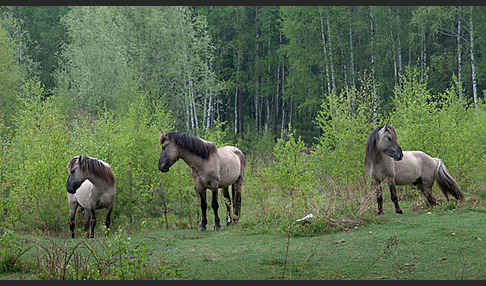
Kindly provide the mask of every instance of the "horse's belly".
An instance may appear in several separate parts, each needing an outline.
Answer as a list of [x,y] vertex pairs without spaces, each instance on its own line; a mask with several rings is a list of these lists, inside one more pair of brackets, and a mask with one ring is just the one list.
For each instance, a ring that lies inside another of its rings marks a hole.
[[399,161],[395,161],[395,184],[400,185],[406,185],[411,184],[417,181],[421,176],[422,170],[419,160],[411,154],[409,154],[405,150],[403,159]]

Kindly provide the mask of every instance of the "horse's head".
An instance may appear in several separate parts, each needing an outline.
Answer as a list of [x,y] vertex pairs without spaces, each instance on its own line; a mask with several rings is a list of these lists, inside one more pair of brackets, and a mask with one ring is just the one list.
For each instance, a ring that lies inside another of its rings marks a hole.
[[378,132],[378,137],[376,143],[377,152],[378,151],[382,152],[391,157],[395,160],[398,161],[403,158],[403,154],[402,150],[397,141],[397,136],[396,132],[392,126],[385,124]]
[[160,159],[159,157],[158,167],[161,172],[165,172],[169,171],[169,169],[179,158],[179,153],[177,144],[173,141],[168,138],[170,137],[166,134],[168,133],[162,133],[160,139],[161,149]]
[[66,185],[67,192],[70,193],[74,194],[76,191],[80,186],[87,178],[85,172],[81,167],[80,169],[80,164],[81,156],[77,156],[72,158],[69,162],[67,167],[68,169],[69,174]]

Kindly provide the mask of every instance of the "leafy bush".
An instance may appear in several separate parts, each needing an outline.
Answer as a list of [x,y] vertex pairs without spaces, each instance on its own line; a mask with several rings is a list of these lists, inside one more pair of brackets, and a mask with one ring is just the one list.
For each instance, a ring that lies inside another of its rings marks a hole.
[[112,234],[105,240],[82,240],[73,246],[63,245],[53,242],[46,246],[39,245],[38,247],[42,250],[36,258],[36,266],[39,270],[39,279],[58,280],[137,280],[146,279],[153,280],[157,279],[166,280],[178,279],[180,276],[180,272],[176,265],[169,263],[163,259],[154,266],[149,261],[150,252],[147,249],[144,241],[136,243],[120,229]]
[[21,241],[14,237],[14,232],[10,230],[5,230],[0,233],[0,273],[7,272],[11,272],[20,270],[20,266],[18,262],[21,256],[30,250],[30,247],[25,247]]

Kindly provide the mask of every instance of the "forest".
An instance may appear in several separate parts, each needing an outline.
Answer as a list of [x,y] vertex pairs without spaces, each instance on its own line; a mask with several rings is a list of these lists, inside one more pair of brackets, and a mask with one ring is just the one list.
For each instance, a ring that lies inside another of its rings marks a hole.
[[[238,227],[261,233],[270,227],[282,235],[312,235],[349,229],[347,222],[364,223],[376,222],[376,199],[363,166],[366,141],[371,131],[381,124],[390,123],[397,131],[402,150],[421,150],[443,161],[460,186],[471,208],[486,198],[485,156],[486,150],[486,34],[486,6],[364,6],[0,6],[0,188],[0,245],[9,251],[0,251],[0,274],[13,270],[12,257],[18,257],[26,251],[11,236],[23,234],[68,238],[68,203],[66,197],[67,164],[72,157],[82,155],[98,158],[111,164],[117,183],[116,207],[113,212],[113,227],[137,233],[146,228],[196,230],[200,222],[199,198],[195,194],[189,167],[180,161],[166,174],[156,169],[161,150],[159,139],[163,131],[178,131],[213,142],[218,146],[235,145],[247,156],[248,165],[242,198],[242,216]],[[404,187],[399,189],[400,198],[412,210],[427,209],[420,192]],[[81,276],[68,276],[72,279],[119,279],[120,268],[112,273],[89,272]],[[293,225],[294,220],[311,213],[318,218],[308,225]],[[435,186],[434,194],[447,210],[456,208],[455,202],[446,202]],[[178,277],[171,267],[157,271],[166,271],[167,279]],[[46,270],[37,278],[61,279]],[[385,205],[385,213],[392,213],[392,206]],[[309,154],[302,152],[310,147],[315,150]],[[114,237],[127,243],[119,234]],[[130,279],[152,278],[135,276]]]

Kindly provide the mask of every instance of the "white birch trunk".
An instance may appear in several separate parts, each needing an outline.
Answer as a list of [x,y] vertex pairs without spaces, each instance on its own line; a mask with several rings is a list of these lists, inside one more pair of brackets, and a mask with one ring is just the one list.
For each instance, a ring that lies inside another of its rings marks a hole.
[[396,47],[395,40],[393,34],[393,28],[394,27],[390,26],[390,36],[392,43],[392,52],[393,56],[394,72],[394,81],[396,85],[397,83],[397,62],[396,57],[397,59],[396,51]]
[[258,72],[257,68],[258,64],[258,37],[259,39],[258,30],[258,7],[256,7],[255,22],[256,22],[255,27],[255,35],[256,39],[255,48],[255,93],[254,98],[255,118],[255,129],[257,136],[259,133],[259,111],[258,107],[259,81]]
[[331,75],[332,87],[333,91],[336,91],[336,87],[334,70],[333,59],[332,49],[331,40],[331,34],[329,20],[329,9],[328,7],[327,14],[327,26],[328,38],[329,56],[330,65]]
[[269,104],[268,97],[269,96],[265,97],[266,109],[267,112],[266,113],[265,129],[265,133],[268,133],[269,122],[270,118],[270,109]]
[[375,36],[374,24],[374,20],[372,12],[372,7],[370,7],[369,13],[370,23],[371,43],[372,48],[371,49],[371,65],[373,84],[374,105],[375,108],[374,113],[374,118],[377,118],[378,103],[378,99],[376,87],[375,68],[375,39],[374,34]]
[[212,119],[211,121],[212,113],[212,94],[210,94],[209,99],[207,111],[206,120],[206,129],[208,129],[212,127]]
[[470,49],[471,69],[471,74],[472,82],[473,96],[474,104],[478,103],[477,89],[476,74],[475,70],[474,49],[474,38],[473,31],[474,33],[473,18],[473,8],[474,7],[470,6]]
[[397,14],[398,31],[397,38],[397,45],[398,63],[398,70],[399,74],[401,74],[403,70],[402,63],[401,44],[400,37],[400,31],[401,27],[399,13],[400,9],[399,11],[398,9]]
[[[461,16],[459,13],[460,8],[458,8],[458,12],[457,19],[458,17],[457,24],[457,32],[456,36],[457,48],[457,64],[458,76],[458,80],[461,86],[462,86],[462,68],[461,43]],[[459,95],[461,99],[462,97],[462,92],[460,88],[460,93]]]
[[352,11],[350,8],[349,29],[349,41],[350,59],[350,70],[352,85],[352,87],[355,87],[355,77],[354,58],[353,48],[352,33],[352,22],[351,11]]
[[238,52],[236,53],[237,59],[237,70],[235,91],[234,104],[234,135],[236,136],[238,132],[238,90],[239,74],[240,64],[240,60]]
[[319,11],[321,30],[321,35],[322,45],[325,62],[326,79],[327,85],[328,93],[331,93],[331,83],[329,79],[329,73],[328,58],[326,44],[325,36],[324,32],[323,21],[322,16],[321,7],[319,7]]
[[282,115],[281,128],[281,132],[280,136],[282,140],[283,139],[285,127],[285,107],[284,96],[285,78],[285,68],[284,63],[285,65],[284,59],[282,59],[282,85],[281,83],[282,89],[282,109],[281,111]]

